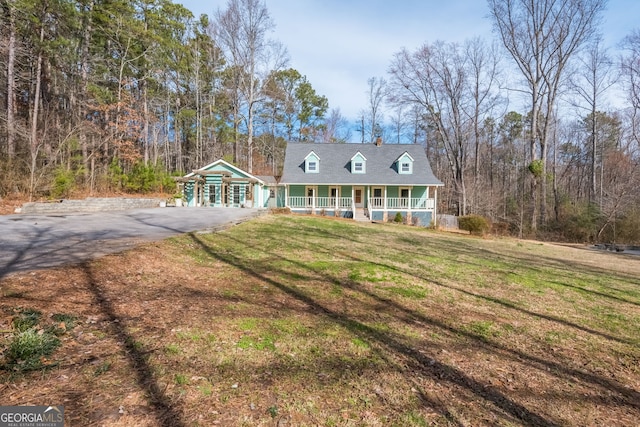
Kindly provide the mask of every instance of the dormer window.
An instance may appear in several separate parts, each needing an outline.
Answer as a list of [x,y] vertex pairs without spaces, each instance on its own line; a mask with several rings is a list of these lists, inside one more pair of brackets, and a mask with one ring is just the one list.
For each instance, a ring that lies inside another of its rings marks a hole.
[[365,174],[366,172],[366,157],[359,152],[357,152],[351,159],[351,172],[354,174]]
[[319,157],[315,152],[311,151],[305,158],[305,172],[308,173],[319,173],[319,163],[320,159]]
[[413,170],[413,165],[414,159],[405,151],[396,161],[397,165],[397,169],[399,174],[412,174]]

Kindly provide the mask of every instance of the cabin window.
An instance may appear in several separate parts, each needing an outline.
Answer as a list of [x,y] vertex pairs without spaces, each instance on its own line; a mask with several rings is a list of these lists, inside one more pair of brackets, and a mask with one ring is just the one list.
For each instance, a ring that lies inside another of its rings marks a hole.
[[232,189],[233,193],[232,195],[233,197],[233,204],[235,205],[239,205],[240,203],[240,185],[236,185],[233,185]]
[[209,203],[211,204],[215,204],[216,202],[216,185],[214,184],[210,184],[209,187]]

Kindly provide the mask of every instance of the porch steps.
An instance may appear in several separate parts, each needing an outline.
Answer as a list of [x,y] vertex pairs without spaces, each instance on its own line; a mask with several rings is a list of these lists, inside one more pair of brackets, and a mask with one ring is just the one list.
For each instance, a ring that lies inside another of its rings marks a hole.
[[370,221],[369,217],[365,214],[365,212],[364,208],[356,208],[354,214],[354,218],[352,218],[356,221],[363,222],[370,222]]

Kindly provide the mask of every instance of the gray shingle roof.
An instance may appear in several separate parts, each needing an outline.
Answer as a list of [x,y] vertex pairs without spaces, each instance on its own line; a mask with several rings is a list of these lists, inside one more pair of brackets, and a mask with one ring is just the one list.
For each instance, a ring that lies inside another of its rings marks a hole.
[[[286,150],[283,174],[280,183],[291,184],[386,185],[444,185],[433,174],[423,146],[411,144],[383,144],[379,146],[372,144],[357,144],[351,143],[341,144],[288,143]],[[406,152],[414,159],[413,174],[399,174],[395,161]],[[312,150],[320,157],[319,166],[319,173],[305,173],[304,166],[304,159]],[[350,160],[359,151],[366,159],[366,174],[357,174],[351,173]]]

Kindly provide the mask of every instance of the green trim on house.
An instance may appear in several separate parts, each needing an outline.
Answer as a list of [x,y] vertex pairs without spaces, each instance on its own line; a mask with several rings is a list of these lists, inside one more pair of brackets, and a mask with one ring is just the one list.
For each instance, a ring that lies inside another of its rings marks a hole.
[[[186,205],[192,207],[198,206],[205,207],[266,207],[270,204],[271,189],[267,187],[264,181],[223,160],[219,160],[180,178],[184,184],[183,193],[186,200]],[[275,179],[271,178],[275,184]]]

